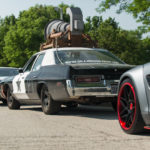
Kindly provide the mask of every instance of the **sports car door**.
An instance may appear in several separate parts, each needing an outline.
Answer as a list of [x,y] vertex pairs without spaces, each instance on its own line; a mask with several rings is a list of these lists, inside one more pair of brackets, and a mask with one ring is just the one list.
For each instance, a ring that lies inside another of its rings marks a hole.
[[16,97],[18,99],[25,99],[23,100],[29,99],[29,97],[27,91],[27,87],[25,85],[26,79],[27,77],[30,73],[32,67],[35,61],[37,56],[33,56],[27,63],[27,65],[25,65],[25,67],[23,71],[23,73],[20,73],[14,78],[13,83],[13,93]]
[[[150,105],[150,63],[146,63],[148,64],[145,64],[143,69],[144,81],[145,89],[144,90],[146,90],[146,94],[148,102],[148,105]],[[150,111],[150,106],[149,108],[149,113]],[[140,90],[142,91],[143,89]],[[141,78],[141,80],[142,80],[142,79]],[[143,106],[143,108],[144,108],[144,107]]]

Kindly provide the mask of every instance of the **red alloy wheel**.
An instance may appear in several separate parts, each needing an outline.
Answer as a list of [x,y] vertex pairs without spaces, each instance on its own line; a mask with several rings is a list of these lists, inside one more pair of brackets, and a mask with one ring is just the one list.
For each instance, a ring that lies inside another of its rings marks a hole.
[[127,131],[127,130],[131,129],[134,123],[136,114],[136,97],[134,88],[131,83],[127,82],[125,82],[121,87],[119,92],[118,99],[118,111],[117,109],[118,113],[118,116],[119,122],[122,128]]

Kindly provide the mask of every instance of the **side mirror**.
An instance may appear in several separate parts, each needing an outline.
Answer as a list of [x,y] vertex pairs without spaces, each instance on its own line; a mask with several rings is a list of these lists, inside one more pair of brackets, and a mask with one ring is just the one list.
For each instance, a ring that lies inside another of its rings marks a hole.
[[20,72],[18,73],[23,73],[23,69],[21,68],[20,67],[18,71]]

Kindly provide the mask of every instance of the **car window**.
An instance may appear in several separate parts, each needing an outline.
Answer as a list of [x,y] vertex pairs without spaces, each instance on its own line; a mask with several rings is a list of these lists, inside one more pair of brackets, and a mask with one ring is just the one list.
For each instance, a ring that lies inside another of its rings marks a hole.
[[24,72],[26,72],[31,71],[32,65],[33,65],[35,60],[37,56],[33,56],[31,59],[30,61],[29,59],[29,65],[28,63],[24,70]]
[[57,64],[61,63],[61,62],[66,64],[75,63],[112,63],[119,64],[117,63],[123,64],[124,62],[120,60],[109,52],[107,51],[102,51],[97,49],[89,50],[77,50],[73,49],[75,50],[70,50],[56,51],[55,54],[55,60]]
[[6,69],[7,68],[2,69],[4,68],[1,69],[0,67],[0,77],[7,76],[13,76],[18,74],[18,69],[14,69],[10,68]]
[[36,61],[32,69],[32,71],[36,71],[36,70],[40,69],[43,59],[45,54],[41,54],[41,56],[40,54]]

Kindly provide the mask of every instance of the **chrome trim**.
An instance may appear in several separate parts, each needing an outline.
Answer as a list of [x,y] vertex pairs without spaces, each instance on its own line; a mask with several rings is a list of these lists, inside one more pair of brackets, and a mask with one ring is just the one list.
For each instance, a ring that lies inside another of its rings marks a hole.
[[107,85],[103,84],[103,88],[100,83],[100,87],[75,87],[73,86],[73,82],[70,80],[66,80],[67,90],[70,97],[72,97],[79,96],[77,97],[84,96],[89,96],[104,97],[116,97],[117,95],[117,91],[116,94],[112,94],[111,91],[111,83],[114,84],[112,83],[118,84],[119,82],[119,80],[105,80],[106,84]]

